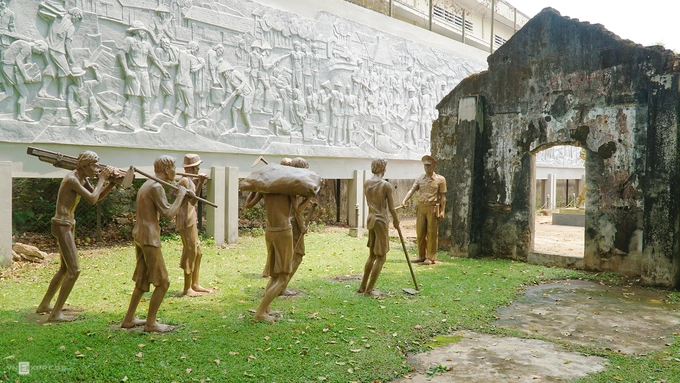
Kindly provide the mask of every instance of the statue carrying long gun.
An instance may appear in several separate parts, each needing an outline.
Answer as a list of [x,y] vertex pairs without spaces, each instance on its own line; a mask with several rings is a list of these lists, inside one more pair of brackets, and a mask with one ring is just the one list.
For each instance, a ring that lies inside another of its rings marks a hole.
[[[96,173],[100,172],[106,168],[111,168],[111,174],[108,180],[125,188],[130,187],[135,178],[135,172],[162,184],[176,191],[179,190],[177,186],[166,181],[160,179],[133,166],[126,170],[105,165],[100,163],[95,163]],[[28,146],[27,154],[37,156],[41,161],[51,163],[56,167],[68,170],[73,170],[77,168],[78,158],[60,153]],[[212,202],[197,196],[191,196],[194,198],[213,207],[218,207]]]

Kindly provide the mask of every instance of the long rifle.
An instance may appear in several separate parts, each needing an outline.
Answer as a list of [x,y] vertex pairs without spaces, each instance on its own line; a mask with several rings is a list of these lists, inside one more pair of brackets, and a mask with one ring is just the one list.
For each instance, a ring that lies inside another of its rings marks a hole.
[[[178,186],[170,183],[159,178],[149,174],[133,166],[132,165],[128,171],[128,174],[133,174],[136,172],[146,177],[164,185],[176,191],[180,190]],[[219,206],[212,202],[197,196],[194,196],[195,199],[216,208]]]
[[[77,157],[75,157],[60,153],[28,146],[27,150],[27,154],[35,156],[41,161],[49,163],[56,167],[68,170],[73,170],[77,168]],[[109,179],[115,183],[120,184],[124,187],[128,187],[134,178],[134,174],[132,179],[126,179],[127,171],[122,169],[113,167],[114,170]],[[96,167],[99,172],[108,166],[97,162]],[[125,181],[129,181],[129,184]]]

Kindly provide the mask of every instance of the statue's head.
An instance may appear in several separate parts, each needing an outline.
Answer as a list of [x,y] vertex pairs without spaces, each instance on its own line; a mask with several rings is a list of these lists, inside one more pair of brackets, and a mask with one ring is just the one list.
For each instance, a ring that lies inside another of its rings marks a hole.
[[99,159],[98,155],[94,152],[89,150],[84,150],[86,151],[81,152],[78,157],[77,160],[77,168],[84,168],[99,161]]
[[193,54],[195,54],[199,52],[200,48],[199,44],[195,41],[190,41],[187,45],[187,49]]
[[387,160],[384,158],[377,158],[372,161],[371,166],[371,170],[373,174],[384,174],[386,170]]
[[83,13],[82,12],[79,8],[75,7],[69,10],[68,13],[71,17],[71,20],[74,22],[81,21],[83,17]]
[[37,40],[39,41],[35,41],[32,45],[32,51],[37,54],[43,54],[47,51],[48,47],[44,40]]
[[300,157],[297,157],[293,159],[292,160],[291,166],[298,168],[302,168],[306,169],[309,168],[309,164],[308,163],[304,158]]
[[172,171],[173,176],[168,178],[174,178],[175,164],[176,159],[168,155],[163,155],[159,157],[154,161],[154,172],[158,174],[167,174]]

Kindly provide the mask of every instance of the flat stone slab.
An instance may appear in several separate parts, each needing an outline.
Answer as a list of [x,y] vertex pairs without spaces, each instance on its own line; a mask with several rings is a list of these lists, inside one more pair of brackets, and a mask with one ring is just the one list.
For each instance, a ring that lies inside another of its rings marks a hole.
[[[409,357],[409,361],[419,372],[411,376],[394,381],[399,383],[452,382],[479,383],[512,382],[562,382],[584,377],[588,374],[606,370],[606,359],[568,351],[561,346],[554,343],[540,340],[498,336],[464,331],[453,334],[461,337],[460,341],[436,348],[430,352],[424,353]],[[437,366],[445,366],[447,371],[442,371]],[[437,372],[428,376],[427,370]]]
[[516,330],[554,340],[554,342],[484,334],[462,331],[450,335],[459,341],[423,353],[409,356],[408,361],[417,371],[395,382],[453,382],[476,383],[512,382],[560,382],[569,381],[606,369],[606,359],[567,351],[562,344],[576,344],[630,354],[643,354],[664,349],[673,340],[668,337],[677,332],[680,324],[680,304],[666,302],[667,293],[651,291],[636,287],[610,287],[591,281],[569,280],[527,287],[524,295],[507,307],[499,309],[499,320],[493,323],[496,327]]
[[500,321],[493,323],[498,327],[520,330],[526,333],[545,336],[559,341],[612,350],[626,354],[645,354],[649,352],[664,349],[669,341],[667,337],[678,331],[680,320],[680,304],[669,304],[664,299],[667,293],[651,291],[635,287],[616,287],[606,286],[590,281],[573,280],[530,286],[521,298],[507,307],[499,310]]

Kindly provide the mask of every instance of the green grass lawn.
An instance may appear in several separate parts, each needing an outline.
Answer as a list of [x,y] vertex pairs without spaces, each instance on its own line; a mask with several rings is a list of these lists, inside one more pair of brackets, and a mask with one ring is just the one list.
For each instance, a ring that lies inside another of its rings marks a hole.
[[[260,277],[265,259],[263,238],[241,237],[238,244],[219,248],[204,240],[201,284],[216,289],[213,294],[195,298],[182,298],[183,276],[178,266],[182,243],[177,238],[163,242],[163,249],[172,285],[159,311],[160,322],[179,326],[178,330],[163,335],[121,330],[119,326],[127,307],[133,287],[131,279],[135,261],[134,248],[124,247],[80,251],[81,274],[67,304],[82,311],[79,320],[70,323],[45,325],[35,323],[45,318],[33,313],[58,267],[58,258],[42,266],[26,264],[4,273],[0,287],[0,379],[25,382],[173,382],[193,381],[238,382],[359,382],[388,381],[412,370],[405,360],[405,353],[426,350],[432,337],[460,329],[497,333],[493,323],[497,308],[508,304],[522,291],[522,287],[542,280],[593,277],[576,271],[542,267],[504,260],[451,259],[441,252],[439,266],[414,266],[421,290],[420,294],[413,296],[403,293],[402,288],[413,287],[401,245],[395,241],[376,288],[388,294],[379,300],[356,294],[367,255],[366,240],[349,237],[344,232],[311,233],[306,239],[307,255],[289,287],[304,293],[297,298],[276,298],[271,307],[283,311],[283,319],[273,325],[253,322],[250,310],[257,309],[267,280]],[[643,381],[653,375],[660,381],[679,381],[680,364],[665,354],[678,354],[678,341],[669,340],[672,344],[667,353],[636,357],[609,356],[611,368],[584,381],[592,382]],[[18,375],[18,362],[30,362],[30,375]],[[150,293],[140,303],[138,314],[145,318]]]

